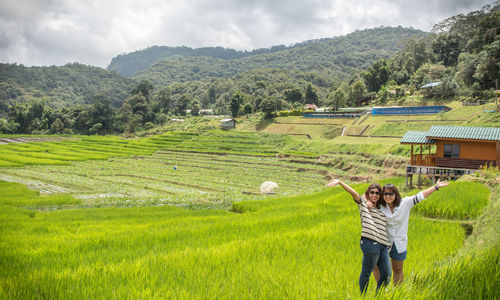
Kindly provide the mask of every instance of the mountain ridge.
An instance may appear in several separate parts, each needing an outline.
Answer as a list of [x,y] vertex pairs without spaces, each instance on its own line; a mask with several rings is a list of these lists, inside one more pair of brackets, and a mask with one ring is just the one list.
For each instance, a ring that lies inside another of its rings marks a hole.
[[[220,47],[191,48],[184,46],[175,47],[155,46],[125,54],[119,55],[113,58],[107,68],[127,77],[143,77],[138,75],[160,64],[172,65],[168,61],[174,59],[182,62],[183,59],[206,57],[217,59],[221,59],[222,65],[227,64],[227,61],[235,60],[253,63],[252,68],[269,67],[266,63],[270,61],[283,60],[280,56],[285,53],[284,59],[290,60],[300,60],[305,51],[320,50],[332,56],[352,52],[345,46],[358,46],[366,48],[357,50],[371,51],[375,48],[380,51],[380,47],[388,53],[377,54],[379,58],[389,56],[402,48],[402,41],[413,36],[423,36],[429,34],[424,31],[400,27],[379,27],[355,31],[346,35],[330,38],[313,39],[297,43],[290,46],[280,45],[248,51],[243,51]],[[373,40],[373,38],[380,35],[389,40],[386,42]],[[359,62],[352,62],[346,61],[354,66],[360,66]],[[325,55],[318,57],[324,59]],[[335,63],[343,63],[341,60]],[[369,66],[366,63],[360,65]],[[348,42],[353,39],[353,43]]]

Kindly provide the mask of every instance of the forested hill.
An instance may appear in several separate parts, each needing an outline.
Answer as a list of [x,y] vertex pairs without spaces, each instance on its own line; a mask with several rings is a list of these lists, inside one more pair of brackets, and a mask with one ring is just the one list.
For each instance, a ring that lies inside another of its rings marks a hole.
[[173,48],[169,47],[154,47],[113,58],[108,69],[115,70],[121,74],[129,76],[141,70],[136,76],[142,79],[147,79],[158,85],[202,79],[208,77],[227,77],[256,68],[277,68],[316,72],[329,77],[342,77],[368,67],[376,60],[389,57],[399,50],[403,48],[405,40],[411,37],[427,35],[423,31],[399,27],[380,27],[355,32],[344,36],[303,42],[289,47],[279,46],[247,52],[221,48],[205,48],[193,49],[186,47]]
[[75,63],[62,66],[38,67],[26,67],[22,65],[12,64],[0,64],[0,112],[6,112],[7,106],[15,101],[26,102],[37,99],[45,99],[50,106],[58,108],[91,103],[94,95],[103,95],[109,98],[114,107],[120,107],[122,103],[136,84],[132,79],[125,78],[114,72],[107,71],[101,68]]
[[206,47],[193,49],[185,46],[178,47],[158,46],[153,46],[143,50],[136,51],[126,54],[119,55],[112,59],[107,69],[109,70],[113,70],[124,76],[132,76],[140,71],[148,68],[160,61],[173,58],[200,56],[205,56],[224,59],[235,59],[258,54],[280,51],[286,49],[287,47],[283,45],[249,51],[241,51],[220,47]]

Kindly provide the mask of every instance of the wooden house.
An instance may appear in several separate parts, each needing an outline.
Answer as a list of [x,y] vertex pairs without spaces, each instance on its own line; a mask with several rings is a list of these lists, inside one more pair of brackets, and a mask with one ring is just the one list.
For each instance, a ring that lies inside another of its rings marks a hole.
[[434,180],[440,177],[455,178],[467,174],[472,174],[484,165],[500,166],[500,128],[476,127],[444,126],[432,126],[429,131],[408,131],[403,137],[399,143],[404,144],[411,145],[411,155],[406,174],[407,181],[407,185],[412,185],[413,175],[419,175],[419,183],[422,175],[432,177]]
[[234,129],[236,126],[236,121],[233,119],[223,119],[219,121],[221,122],[220,128],[221,127],[223,129]]

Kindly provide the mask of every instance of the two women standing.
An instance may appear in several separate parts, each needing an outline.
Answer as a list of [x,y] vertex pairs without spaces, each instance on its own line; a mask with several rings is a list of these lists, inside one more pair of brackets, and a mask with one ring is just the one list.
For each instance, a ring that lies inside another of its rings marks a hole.
[[[438,181],[434,186],[409,197],[401,198],[399,191],[393,184],[386,185],[382,188],[376,183],[370,185],[362,197],[354,189],[339,180],[335,179],[327,183],[330,188],[338,184],[351,195],[359,207],[362,229],[360,246],[363,253],[362,268],[359,280],[360,293],[366,292],[372,270],[377,281],[377,291],[383,285],[388,285],[391,275],[391,264],[394,274],[393,281],[395,286],[403,280],[403,264],[407,254],[407,238],[409,215],[411,208],[437,190],[448,185],[447,181]],[[390,251],[391,263],[389,263],[389,249]]]

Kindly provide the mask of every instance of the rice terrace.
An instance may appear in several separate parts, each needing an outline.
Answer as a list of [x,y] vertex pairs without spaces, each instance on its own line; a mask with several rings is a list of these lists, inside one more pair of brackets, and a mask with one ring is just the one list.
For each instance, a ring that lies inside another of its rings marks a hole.
[[[405,158],[379,153],[375,146],[372,154],[359,152],[371,144],[351,145],[350,151],[343,151],[343,145],[324,140],[331,150],[324,153],[314,152],[314,141],[282,134],[214,130],[202,132],[169,131],[149,137],[129,139],[110,136],[62,136],[56,140],[31,140],[26,137],[9,137],[10,141],[1,145],[2,261],[1,293],[3,298],[109,298],[239,298],[296,298],[357,298],[359,292],[353,278],[357,278],[360,255],[358,247],[359,216],[352,200],[338,189],[326,189],[325,185],[332,176],[364,182],[380,177],[380,183],[391,182],[404,188],[404,177],[383,178],[403,174]],[[419,207],[410,221],[411,255],[407,268],[409,282],[397,290],[389,288],[381,297],[411,298],[454,297],[456,291],[450,287],[456,279],[467,283],[466,293],[484,298],[494,297],[498,281],[498,239],[491,226],[498,223],[498,184],[488,187],[478,179],[453,181],[449,189],[434,195]],[[275,195],[260,195],[259,186],[266,179],[279,183],[280,191]],[[359,192],[366,188],[367,182],[354,185]],[[391,151],[407,153],[394,143]],[[447,281],[447,277],[459,278]]]
[[[177,1],[140,3],[104,1],[85,6],[86,16],[79,1],[63,1],[55,5],[15,2],[2,5],[0,61],[0,90],[0,299],[494,299],[500,299],[500,0],[488,5],[474,1],[436,5],[383,2],[366,5],[345,3],[275,3],[260,1],[246,3]],[[258,46],[252,30],[266,43],[279,43],[252,50],[234,50],[231,45]],[[380,20],[404,23],[396,27],[372,25]],[[190,42],[202,48],[154,45]],[[339,31],[357,27],[354,23],[369,27],[346,34]],[[289,42],[287,38],[315,38]]]

